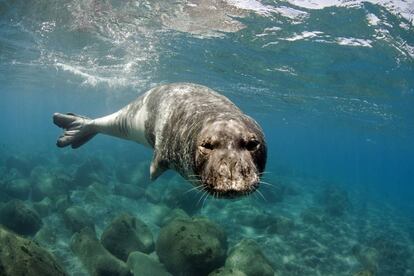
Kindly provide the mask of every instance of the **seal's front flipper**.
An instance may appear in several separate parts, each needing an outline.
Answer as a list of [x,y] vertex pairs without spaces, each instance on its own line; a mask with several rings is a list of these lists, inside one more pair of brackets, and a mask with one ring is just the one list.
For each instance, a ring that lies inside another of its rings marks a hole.
[[150,179],[153,181],[157,179],[162,173],[168,169],[168,167],[165,161],[161,160],[155,150],[154,152],[154,156],[150,166]]
[[58,126],[66,130],[63,133],[58,139],[56,143],[58,147],[65,147],[69,145],[73,148],[77,148],[84,144],[94,137],[97,133],[94,129],[92,125],[92,120],[86,117],[81,116],[71,113],[64,114],[58,113],[53,114],[53,122]]

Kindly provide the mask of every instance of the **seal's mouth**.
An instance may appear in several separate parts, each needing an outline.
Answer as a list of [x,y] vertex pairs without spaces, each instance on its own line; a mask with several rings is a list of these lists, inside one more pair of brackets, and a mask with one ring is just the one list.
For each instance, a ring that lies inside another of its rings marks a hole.
[[253,193],[258,189],[259,185],[259,181],[255,181],[255,182],[250,184],[244,185],[241,186],[244,188],[238,188],[237,186],[233,185],[223,185],[221,182],[220,184],[216,183],[216,185],[208,185],[204,186],[206,191],[212,196],[216,198],[232,199],[247,196]]
[[239,191],[235,190],[221,191],[217,191],[211,190],[213,191],[209,191],[209,194],[214,197],[216,198],[225,199],[231,199],[243,197],[251,194],[256,190],[250,191]]
[[205,174],[200,175],[200,182],[202,189],[215,198],[234,198],[247,196],[256,191],[259,186],[260,180],[259,176],[254,167],[255,166],[230,166],[223,162],[222,164],[211,166],[209,170],[204,170]]

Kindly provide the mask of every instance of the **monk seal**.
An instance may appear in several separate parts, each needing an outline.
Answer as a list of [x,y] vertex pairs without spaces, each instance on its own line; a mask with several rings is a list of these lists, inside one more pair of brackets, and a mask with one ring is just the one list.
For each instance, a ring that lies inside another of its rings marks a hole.
[[195,186],[216,197],[229,198],[250,194],[258,188],[260,181],[260,177],[265,168],[267,153],[265,138],[262,129],[255,120],[245,114],[226,97],[205,86],[188,83],[176,83],[156,87],[143,94],[135,100],[115,113],[96,119],[92,119],[70,113],[65,114],[57,113],[53,115],[54,123],[65,130],[57,141],[57,147],[67,147],[78,148],[99,133],[105,134],[134,141],[154,149],[153,158],[150,168],[151,179],[154,180],[166,170],[171,169],[175,170]]

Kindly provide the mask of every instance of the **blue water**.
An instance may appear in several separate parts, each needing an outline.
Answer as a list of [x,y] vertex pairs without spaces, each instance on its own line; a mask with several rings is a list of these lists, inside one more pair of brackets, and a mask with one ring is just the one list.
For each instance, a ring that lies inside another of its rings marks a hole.
[[[58,160],[62,154],[77,154],[80,162],[93,156],[111,168],[115,163],[150,162],[151,151],[139,145],[107,137],[97,137],[77,151],[56,149],[55,141],[60,132],[52,123],[51,115],[55,112],[73,112],[91,117],[98,117],[115,111],[148,89],[160,84],[185,81],[203,84],[227,96],[244,111],[258,121],[264,129],[268,145],[267,181],[272,183],[295,184],[302,192],[291,203],[288,198],[284,203],[260,202],[260,196],[253,200],[260,208],[272,211],[281,204],[286,216],[294,217],[301,204],[306,207],[314,194],[328,184],[346,190],[355,208],[348,218],[361,219],[356,206],[368,204],[374,213],[385,214],[375,223],[388,225],[390,217],[401,219],[402,228],[395,230],[410,236],[407,248],[413,251],[414,237],[407,229],[414,229],[414,85],[414,5],[410,2],[397,1],[385,4],[381,1],[321,4],[310,9],[307,1],[231,1],[215,2],[221,12],[202,12],[204,21],[198,22],[200,14],[193,15],[194,7],[183,2],[165,3],[161,1],[39,1],[0,1],[0,153],[0,164],[10,156],[42,156],[50,160]],[[380,275],[414,275],[412,257],[407,257],[407,265],[401,270],[380,266],[376,272]],[[331,259],[329,269],[323,266],[302,271],[316,275],[339,275],[340,268]],[[282,275],[297,275],[277,262],[266,243],[260,243]],[[157,180],[161,184],[177,177],[174,173],[169,173]],[[222,204],[207,200],[200,214],[208,215],[208,205]],[[358,272],[358,265],[351,265],[342,271],[353,273]],[[234,28],[221,26],[224,19],[232,22]],[[289,253],[299,258],[299,253],[293,249]],[[37,164],[59,167],[59,163]],[[200,9],[205,1],[196,1]],[[285,253],[277,251],[278,258]]]

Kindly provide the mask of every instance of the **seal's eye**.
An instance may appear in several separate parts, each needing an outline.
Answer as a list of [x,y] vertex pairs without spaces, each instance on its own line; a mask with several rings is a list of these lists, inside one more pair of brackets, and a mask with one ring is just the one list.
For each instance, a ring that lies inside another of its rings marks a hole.
[[259,142],[259,141],[252,139],[254,140],[249,140],[245,145],[246,149],[250,151],[254,151],[254,150],[258,149],[260,143]]
[[214,145],[212,143],[208,142],[205,142],[199,146],[199,150],[204,154],[207,154],[214,149]]

